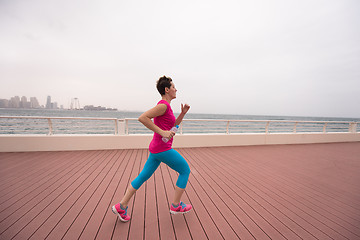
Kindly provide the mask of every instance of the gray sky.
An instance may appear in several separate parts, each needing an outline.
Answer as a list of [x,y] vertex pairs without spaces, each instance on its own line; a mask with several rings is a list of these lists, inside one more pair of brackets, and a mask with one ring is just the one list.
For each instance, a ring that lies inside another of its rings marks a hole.
[[360,4],[359,0],[273,0],[223,1],[199,0],[184,1],[76,0],[30,0],[0,0],[0,98],[9,98],[16,95],[29,97],[36,96],[41,104],[45,104],[47,95],[52,96],[52,100],[68,107],[72,98],[78,97],[81,105],[98,105],[132,111],[144,111],[154,106],[160,97],[155,87],[156,80],[163,75],[172,77],[178,90],[178,98],[171,103],[174,111],[179,112],[181,102],[190,103],[192,113],[206,113],[260,115],[360,117]]

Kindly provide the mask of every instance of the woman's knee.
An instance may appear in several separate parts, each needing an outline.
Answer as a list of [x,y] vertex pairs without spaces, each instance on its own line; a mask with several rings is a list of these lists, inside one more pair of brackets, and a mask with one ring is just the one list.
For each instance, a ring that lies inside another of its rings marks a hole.
[[190,175],[191,171],[189,166],[188,163],[184,169],[184,174],[186,175]]

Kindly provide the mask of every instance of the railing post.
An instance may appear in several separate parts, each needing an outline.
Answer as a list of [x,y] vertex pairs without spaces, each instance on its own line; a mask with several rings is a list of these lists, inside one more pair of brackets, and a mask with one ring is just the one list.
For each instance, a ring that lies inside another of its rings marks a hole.
[[357,123],[356,122],[353,122],[349,123],[349,132],[354,133],[356,133],[357,127]]
[[267,122],[266,125],[265,129],[265,133],[268,134],[269,132],[269,126],[270,122]]
[[53,133],[52,123],[50,118],[46,119],[48,120],[49,127],[49,131],[48,135],[52,135]]
[[118,131],[119,135],[125,135],[125,123],[124,119],[118,119],[119,123],[119,129]]
[[118,121],[118,119],[115,119],[115,133],[113,134],[118,135],[119,135]]
[[227,121],[226,134],[229,134],[229,129],[230,121]]
[[323,129],[323,133],[326,133],[327,122],[326,124],[325,122]]
[[128,126],[129,124],[128,123],[128,119],[125,119],[125,134],[128,135],[129,134],[129,130]]
[[293,133],[296,133],[297,127],[298,122],[295,122],[294,126]]

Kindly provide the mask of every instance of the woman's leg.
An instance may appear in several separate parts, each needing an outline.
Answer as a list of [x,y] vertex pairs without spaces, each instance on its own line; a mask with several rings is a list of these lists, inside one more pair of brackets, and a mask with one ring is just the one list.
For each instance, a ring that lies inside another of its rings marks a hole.
[[137,189],[133,188],[131,184],[130,184],[125,194],[120,202],[121,206],[124,208],[126,208],[128,204],[128,203],[134,194],[136,193]]
[[154,154],[150,153],[149,157],[146,162],[143,169],[137,177],[132,181],[127,190],[124,196],[120,202],[123,207],[126,208],[128,204],[128,203],[137,190],[138,189],[140,188],[143,183],[149,179],[158,167],[161,162],[155,159]]
[[181,197],[185,190],[188,180],[190,173],[190,169],[188,164],[184,158],[176,151],[177,150],[172,149],[165,152],[160,153],[160,154],[156,156],[161,159],[161,161],[168,165],[171,168],[179,173],[178,179],[176,183],[176,186],[173,200],[173,204],[175,205],[179,204]]
[[176,186],[175,188],[175,192],[173,200],[173,203],[176,207],[180,202],[181,198],[185,190],[185,189],[180,188]]

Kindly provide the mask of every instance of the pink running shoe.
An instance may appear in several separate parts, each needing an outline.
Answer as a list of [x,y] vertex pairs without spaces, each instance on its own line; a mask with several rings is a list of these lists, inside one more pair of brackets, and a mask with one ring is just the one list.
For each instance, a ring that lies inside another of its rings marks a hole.
[[127,209],[123,209],[121,205],[120,204],[119,202],[118,204],[117,204],[113,206],[112,205],[112,210],[114,214],[118,215],[119,219],[123,222],[126,222],[130,220],[130,216],[128,215],[127,214],[128,205],[126,208]]
[[180,202],[180,204],[176,207],[172,204],[170,209],[170,213],[173,214],[183,214],[188,212],[192,209],[192,205],[190,204],[186,204],[182,202]]

